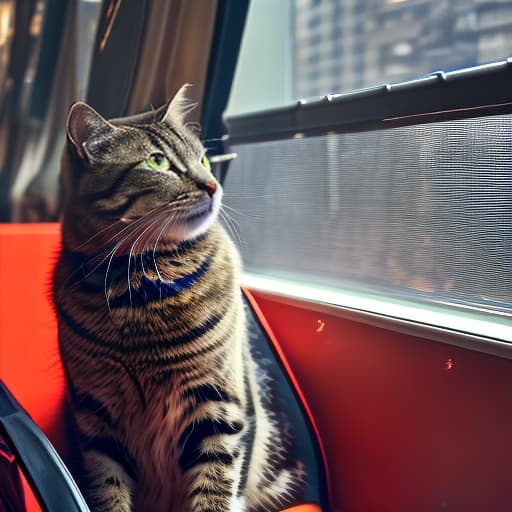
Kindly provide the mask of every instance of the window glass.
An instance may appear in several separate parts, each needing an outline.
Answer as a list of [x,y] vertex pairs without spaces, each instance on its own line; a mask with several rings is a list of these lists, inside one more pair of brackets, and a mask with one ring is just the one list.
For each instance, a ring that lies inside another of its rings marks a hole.
[[505,58],[509,55],[512,42],[512,2],[487,0],[252,0],[227,115],[240,114],[289,104],[298,99],[334,93],[340,93],[385,83],[409,80],[440,69],[449,70]]
[[3,174],[3,195],[0,194],[0,218],[4,221],[27,222],[56,221],[58,216],[57,186],[60,160],[65,137],[65,121],[68,107],[73,101],[85,99],[95,35],[101,8],[101,0],[82,0],[68,3],[65,9],[57,3],[38,0],[34,5],[26,35],[21,32],[18,37],[27,37],[26,52],[18,58],[20,79],[19,100],[13,101],[9,111],[4,113],[0,120],[5,125],[9,142],[6,154],[5,168],[0,170],[0,182]]
[[336,134],[237,145],[231,148],[239,157],[232,162],[225,184],[226,213],[234,219],[227,228],[237,232],[246,271],[306,283],[410,300],[482,310],[509,317],[512,313],[512,157],[512,114],[354,133]]

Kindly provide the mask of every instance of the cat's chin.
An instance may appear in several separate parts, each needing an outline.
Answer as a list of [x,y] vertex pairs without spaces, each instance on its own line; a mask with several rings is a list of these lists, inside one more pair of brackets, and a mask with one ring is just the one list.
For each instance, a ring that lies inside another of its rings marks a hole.
[[191,241],[202,235],[208,231],[218,218],[221,202],[221,194],[220,194],[212,200],[206,201],[194,206],[186,214],[181,217],[176,219],[173,223],[169,225],[169,229],[165,235],[166,239],[179,243],[186,241]]
[[[119,230],[119,224],[126,226],[119,232],[124,234],[125,240],[118,244],[116,251],[117,255],[131,252],[136,253],[152,250],[156,247],[169,249],[182,243],[192,241],[207,232],[217,220],[221,206],[222,192],[219,192],[211,199],[205,199],[195,204],[185,211],[181,211],[179,215],[165,210],[165,206],[158,211],[150,215],[135,215],[118,218],[116,223],[112,224],[112,229]],[[130,236],[130,225],[133,225],[133,236]],[[108,241],[112,241],[112,236],[108,234]]]
[[216,206],[214,202],[212,202],[209,208],[201,212],[196,212],[180,222],[183,225],[179,228],[182,232],[182,241],[188,241],[194,239],[208,231],[217,219],[219,211],[219,206]]

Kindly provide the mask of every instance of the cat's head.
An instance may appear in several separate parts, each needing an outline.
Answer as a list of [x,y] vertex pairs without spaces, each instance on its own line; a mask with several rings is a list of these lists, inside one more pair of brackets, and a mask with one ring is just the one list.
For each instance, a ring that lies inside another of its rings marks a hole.
[[185,99],[185,85],[168,104],[153,112],[129,118],[107,120],[85,103],[75,103],[70,109],[67,122],[67,150],[64,155],[61,178],[64,206],[64,220],[72,217],[74,223],[81,222],[101,228],[108,226],[139,225],[137,232],[147,229],[143,236],[149,238],[156,234],[176,242],[193,239],[207,231],[217,218],[223,191],[212,173],[204,148],[197,136],[185,121],[186,112],[191,108]]

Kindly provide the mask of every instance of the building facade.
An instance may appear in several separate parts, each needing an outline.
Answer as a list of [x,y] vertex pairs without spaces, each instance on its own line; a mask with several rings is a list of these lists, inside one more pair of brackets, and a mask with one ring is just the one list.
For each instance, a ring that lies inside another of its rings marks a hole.
[[296,0],[294,6],[294,70],[295,96],[301,98],[348,91],[378,84],[412,79],[440,69],[449,70],[505,58],[511,53],[512,41],[512,2],[491,0]]

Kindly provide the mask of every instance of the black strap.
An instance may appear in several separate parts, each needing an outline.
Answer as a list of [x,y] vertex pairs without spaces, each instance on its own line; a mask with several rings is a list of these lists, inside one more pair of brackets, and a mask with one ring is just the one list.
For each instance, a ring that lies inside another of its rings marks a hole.
[[201,122],[202,127],[203,139],[209,140],[208,147],[211,155],[224,153],[220,139],[226,132],[223,125],[222,116],[228,102],[242,38],[249,4],[249,0],[219,0],[212,42],[203,103]]
[[285,417],[291,426],[294,433],[295,442],[292,447],[293,457],[304,462],[307,476],[307,481],[304,496],[304,502],[319,504],[324,512],[329,510],[327,485],[325,472],[321,452],[315,432],[288,376],[286,371],[265,330],[247,299],[244,297],[247,313],[247,320],[252,353],[261,369],[272,379],[272,400],[277,413]]
[[[64,464],[46,437],[21,407],[2,381],[0,379],[0,429],[28,480],[43,509],[49,512],[90,512],[88,507],[77,486]],[[0,493],[3,492],[2,483],[0,481]]]

